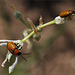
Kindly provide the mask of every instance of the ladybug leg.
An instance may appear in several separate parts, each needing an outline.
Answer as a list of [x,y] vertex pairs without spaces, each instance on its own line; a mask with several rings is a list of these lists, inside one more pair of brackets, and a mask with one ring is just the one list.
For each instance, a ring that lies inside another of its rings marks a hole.
[[64,18],[67,20],[71,20],[70,21],[72,20],[71,15]]
[[72,20],[71,17],[72,16],[69,16],[69,20]]

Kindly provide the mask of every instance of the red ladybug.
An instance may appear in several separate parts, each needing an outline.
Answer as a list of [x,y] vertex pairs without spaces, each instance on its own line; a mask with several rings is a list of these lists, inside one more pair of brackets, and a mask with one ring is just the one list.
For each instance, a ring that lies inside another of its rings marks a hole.
[[16,55],[20,55],[27,63],[27,60],[21,55],[28,55],[32,53],[26,53],[22,54],[21,51],[22,47],[21,46],[16,44],[17,43],[12,42],[8,42],[7,45],[8,50],[13,54]]
[[75,11],[71,10],[67,10],[62,12],[61,12],[59,16],[62,17],[67,17],[71,15],[75,14]]
[[15,44],[17,43],[9,42],[7,44],[8,51],[9,50],[12,54],[17,55],[21,55],[21,49],[19,49],[19,47]]

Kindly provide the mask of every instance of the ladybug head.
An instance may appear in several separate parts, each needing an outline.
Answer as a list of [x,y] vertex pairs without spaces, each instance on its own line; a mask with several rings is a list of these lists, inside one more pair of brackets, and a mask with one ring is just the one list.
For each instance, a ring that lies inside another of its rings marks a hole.
[[20,52],[16,55],[21,55],[21,52]]

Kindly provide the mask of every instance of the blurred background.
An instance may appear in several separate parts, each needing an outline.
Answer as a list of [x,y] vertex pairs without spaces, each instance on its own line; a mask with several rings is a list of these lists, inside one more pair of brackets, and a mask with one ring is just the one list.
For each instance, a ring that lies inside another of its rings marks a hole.
[[[28,61],[29,62],[25,62],[20,56],[19,61],[14,70],[10,75],[75,75],[75,20],[71,21],[67,21],[67,23],[60,25],[51,25],[44,28],[43,27],[43,31],[39,34],[41,34],[41,39],[39,41],[35,41],[31,50],[32,50],[32,54],[26,57]],[[42,16],[43,20],[44,23],[48,22],[52,20],[57,16],[63,11],[68,10],[75,10],[75,1],[73,0],[57,0],[46,0],[48,1],[40,0],[33,1],[27,0],[0,0],[0,40],[3,39],[13,39],[11,40],[19,39],[23,39],[23,37],[22,33],[26,28],[24,24],[19,21],[19,20],[14,17],[13,13],[14,11],[10,8],[9,4],[13,4],[16,8],[17,10],[21,12],[24,20],[26,21],[28,17],[29,18],[30,18],[36,26],[40,23],[39,22],[40,15]],[[13,63],[15,58],[12,58],[10,63],[7,62],[5,65],[5,68],[3,68],[0,66],[0,75],[8,75],[8,70],[9,66]],[[0,64],[1,66],[1,64],[5,58],[7,52],[7,48],[5,47],[0,47]],[[25,45],[23,47],[23,51],[24,53],[27,49],[26,48],[27,44],[25,42]]]

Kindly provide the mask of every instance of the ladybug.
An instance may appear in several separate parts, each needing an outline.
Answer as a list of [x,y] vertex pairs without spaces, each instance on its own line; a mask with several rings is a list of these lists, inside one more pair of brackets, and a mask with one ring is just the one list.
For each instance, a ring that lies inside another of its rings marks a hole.
[[8,42],[7,45],[8,50],[13,54],[16,55],[21,55],[21,48],[18,47],[21,47],[16,44],[17,43],[9,42]]
[[21,51],[22,47],[20,45],[13,42],[8,42],[7,45],[8,50],[14,55],[20,55],[27,63],[27,60],[21,55],[28,55],[32,53],[26,53],[22,54]]
[[62,12],[61,12],[59,16],[62,17],[68,17],[69,16],[70,18],[70,15],[75,15],[75,11],[71,10],[67,10]]

